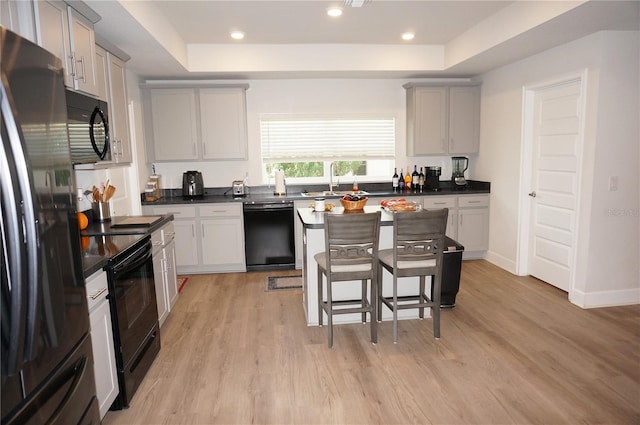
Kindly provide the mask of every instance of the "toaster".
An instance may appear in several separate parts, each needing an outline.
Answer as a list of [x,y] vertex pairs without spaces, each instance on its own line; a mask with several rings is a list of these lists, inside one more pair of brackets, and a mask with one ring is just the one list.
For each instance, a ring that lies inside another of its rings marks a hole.
[[246,194],[246,188],[244,182],[240,180],[235,180],[237,181],[233,181],[232,186],[233,192],[233,196],[245,196]]

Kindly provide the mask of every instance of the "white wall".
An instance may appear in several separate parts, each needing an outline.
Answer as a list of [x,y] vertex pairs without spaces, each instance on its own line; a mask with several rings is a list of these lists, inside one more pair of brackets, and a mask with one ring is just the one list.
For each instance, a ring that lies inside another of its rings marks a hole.
[[[640,204],[639,173],[640,157],[639,148],[640,132],[638,128],[639,106],[639,32],[600,32],[495,70],[483,75],[480,150],[475,170],[475,178],[492,181],[489,253],[487,259],[514,273],[518,267],[520,173],[521,167],[523,87],[588,70],[583,163],[580,197],[577,257],[575,284],[570,293],[571,301],[582,306],[640,303],[640,288],[639,249],[640,231],[638,216]],[[609,175],[619,175],[620,183],[617,192],[608,191]]]
[[[247,95],[248,161],[213,161],[165,163],[155,162],[157,172],[161,174],[164,188],[180,188],[182,183],[182,173],[187,170],[195,169],[203,172],[205,187],[229,187],[233,180],[242,179],[248,171],[250,185],[260,185],[268,183],[262,180],[261,169],[259,126],[259,115],[266,113],[288,113],[295,114],[318,113],[389,113],[396,117],[396,165],[406,170],[406,166],[441,166],[443,179],[451,175],[451,157],[406,157],[405,89],[401,86],[410,80],[388,79],[287,79],[283,80],[258,80],[240,81],[249,84]],[[467,177],[473,178],[473,167],[474,162],[472,157]],[[418,79],[410,81],[444,81]],[[141,178],[146,179],[147,175],[141,172]],[[151,167],[146,166],[147,174]]]

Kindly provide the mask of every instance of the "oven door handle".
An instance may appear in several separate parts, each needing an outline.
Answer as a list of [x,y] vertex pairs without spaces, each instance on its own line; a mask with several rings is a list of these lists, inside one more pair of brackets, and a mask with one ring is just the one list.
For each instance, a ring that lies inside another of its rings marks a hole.
[[152,252],[150,247],[146,247],[143,251],[145,253],[140,256],[141,249],[132,254],[121,262],[114,265],[112,269],[114,274],[117,275],[127,271],[136,269],[146,262],[152,258]]

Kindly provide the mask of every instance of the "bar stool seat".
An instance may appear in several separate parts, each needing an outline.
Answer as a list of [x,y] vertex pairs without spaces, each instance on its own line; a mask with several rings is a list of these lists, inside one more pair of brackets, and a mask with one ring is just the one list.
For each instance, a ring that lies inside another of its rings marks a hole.
[[[326,214],[325,219],[325,251],[314,255],[317,264],[318,298],[318,324],[323,327],[323,313],[327,313],[328,323],[328,348],[333,347],[333,316],[337,314],[362,313],[362,323],[366,323],[366,313],[370,315],[372,344],[377,342],[376,306],[377,292],[378,252],[381,212],[356,214]],[[356,300],[333,300],[332,289],[334,283],[361,280],[361,298]],[[324,279],[324,275],[327,281],[326,290],[326,302],[324,298]],[[370,298],[367,297],[367,281],[370,282]]]

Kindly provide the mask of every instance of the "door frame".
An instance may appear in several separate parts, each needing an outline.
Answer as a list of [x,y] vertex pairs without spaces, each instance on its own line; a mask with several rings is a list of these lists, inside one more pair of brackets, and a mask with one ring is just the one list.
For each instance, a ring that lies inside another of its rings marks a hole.
[[531,228],[531,208],[529,193],[532,187],[532,177],[533,149],[534,145],[533,130],[534,103],[536,94],[540,91],[571,82],[580,82],[580,97],[579,104],[581,120],[579,124],[580,128],[578,162],[576,173],[577,179],[577,190],[575,211],[576,223],[576,229],[572,237],[573,252],[571,260],[568,297],[570,301],[576,288],[575,284],[579,234],[580,230],[580,217],[582,190],[582,175],[586,122],[586,105],[588,81],[588,71],[586,69],[549,79],[525,85],[522,90],[522,123],[521,146],[519,209],[516,262],[516,274],[521,276],[529,274],[529,263]]

